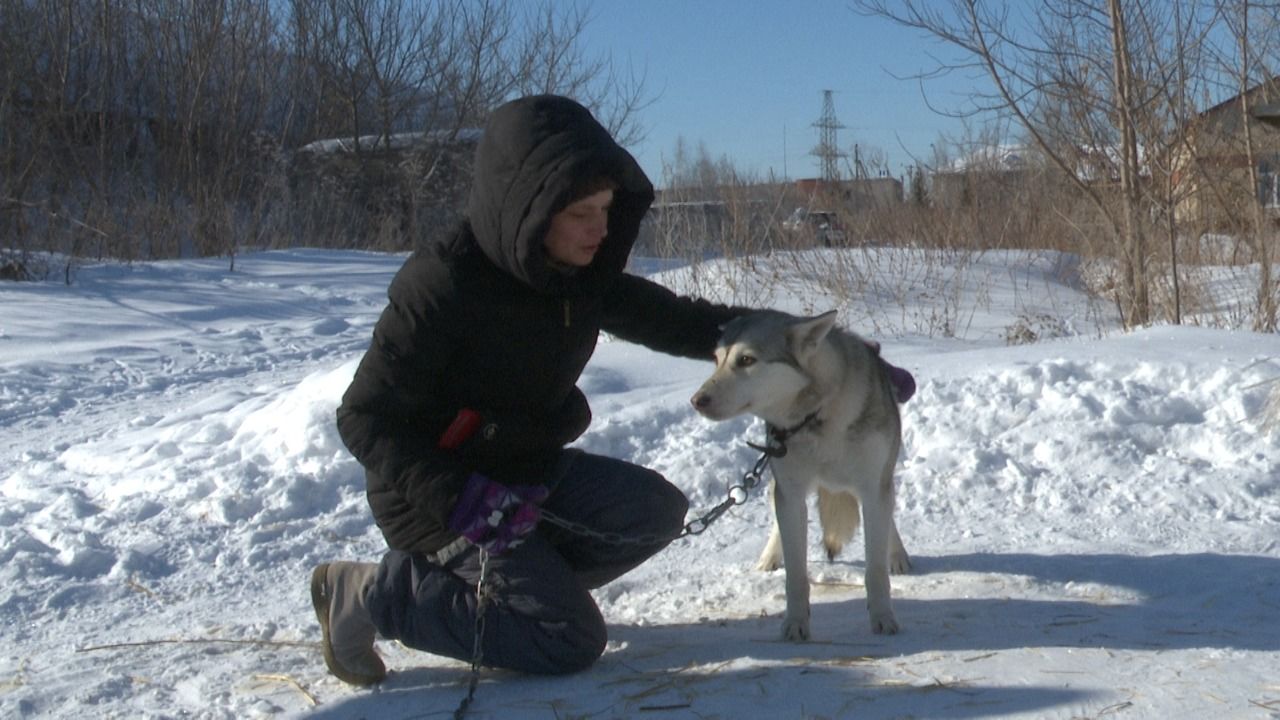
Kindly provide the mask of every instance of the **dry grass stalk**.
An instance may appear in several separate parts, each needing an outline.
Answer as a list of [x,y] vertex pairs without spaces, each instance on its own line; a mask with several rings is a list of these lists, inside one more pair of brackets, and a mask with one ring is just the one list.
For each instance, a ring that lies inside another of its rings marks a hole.
[[313,707],[319,705],[318,700],[301,685],[297,680],[290,676],[279,674],[254,674],[253,679],[266,682],[285,684],[297,690],[309,703]]
[[126,587],[134,591],[145,595],[155,600],[159,601],[159,598],[156,593],[141,584],[136,580],[136,576],[132,576],[126,580]]
[[[627,681],[661,680],[652,686],[636,693],[622,696],[630,702],[646,698],[670,689],[683,689],[689,686],[706,681],[733,662],[729,660],[704,669],[699,666],[691,665],[672,671],[663,671],[656,673],[646,673],[641,677],[623,679]],[[700,669],[702,672],[693,672]]]
[[179,644],[199,645],[206,644],[222,644],[273,647],[282,647],[316,649],[320,648],[320,643],[303,641],[277,641],[242,639],[204,638],[187,639],[183,638],[171,638],[146,641],[115,643],[79,648],[74,652],[80,653]]
[[26,685],[26,671],[28,659],[24,658],[21,662],[13,678],[4,681],[0,681],[0,691],[9,691]]

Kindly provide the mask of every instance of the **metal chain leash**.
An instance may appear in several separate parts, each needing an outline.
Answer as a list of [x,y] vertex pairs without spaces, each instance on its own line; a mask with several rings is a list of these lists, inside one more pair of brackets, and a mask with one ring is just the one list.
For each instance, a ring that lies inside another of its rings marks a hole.
[[615,532],[604,532],[593,529],[583,524],[563,518],[545,509],[541,509],[541,518],[551,524],[573,533],[611,544],[652,545],[693,535],[700,535],[731,508],[746,503],[750,493],[762,480],[764,471],[772,458],[785,454],[785,448],[752,446],[762,450],[762,454],[751,469],[744,474],[741,482],[729,486],[724,500],[699,517],[685,524],[679,532],[673,535],[646,534],[642,535],[625,535]]
[[[746,503],[751,491],[762,482],[764,472],[772,459],[786,454],[786,446],[781,443],[768,442],[765,446],[750,445],[762,453],[751,469],[745,472],[740,483],[729,485],[725,499],[702,515],[685,524],[679,532],[673,535],[648,534],[636,536],[628,536],[614,532],[601,532],[579,523],[562,518],[544,509],[541,512],[541,518],[565,530],[612,544],[652,545],[693,535],[700,535],[731,508]],[[477,601],[473,647],[467,696],[463,699],[453,715],[454,720],[463,720],[474,697],[479,680],[482,661],[482,639],[484,628],[484,615],[489,603],[489,591],[487,580],[489,554],[480,548],[480,571],[476,586]]]
[[487,583],[489,552],[479,548],[480,568],[479,576],[476,585],[476,614],[474,626],[474,636],[472,653],[470,663],[470,672],[467,695],[454,712],[453,716],[454,720],[463,720],[474,698],[479,681],[483,652],[482,642],[484,629],[484,620],[485,612],[489,603],[489,590]]

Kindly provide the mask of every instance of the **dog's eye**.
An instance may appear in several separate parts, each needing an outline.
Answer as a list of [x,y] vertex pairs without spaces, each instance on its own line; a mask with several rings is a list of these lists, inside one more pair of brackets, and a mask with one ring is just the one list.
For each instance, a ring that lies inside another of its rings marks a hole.
[[750,355],[739,355],[736,361],[737,367],[748,367],[756,363],[756,358]]

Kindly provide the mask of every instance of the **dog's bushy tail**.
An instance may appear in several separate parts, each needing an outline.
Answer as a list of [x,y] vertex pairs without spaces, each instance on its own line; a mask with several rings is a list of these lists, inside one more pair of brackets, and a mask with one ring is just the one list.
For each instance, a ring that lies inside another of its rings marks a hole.
[[858,529],[860,522],[860,505],[856,497],[849,493],[830,490],[819,486],[817,503],[819,518],[823,532],[823,544],[829,560],[834,560]]

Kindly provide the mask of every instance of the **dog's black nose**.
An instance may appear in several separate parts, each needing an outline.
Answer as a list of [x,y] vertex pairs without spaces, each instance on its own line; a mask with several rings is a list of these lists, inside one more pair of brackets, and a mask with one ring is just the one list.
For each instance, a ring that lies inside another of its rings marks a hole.
[[694,407],[699,410],[704,409],[711,404],[711,397],[707,394],[702,392],[698,392],[691,398],[691,402]]

